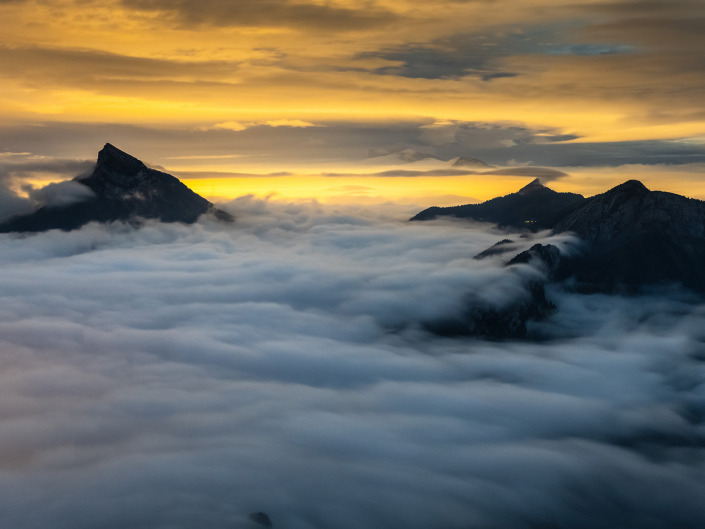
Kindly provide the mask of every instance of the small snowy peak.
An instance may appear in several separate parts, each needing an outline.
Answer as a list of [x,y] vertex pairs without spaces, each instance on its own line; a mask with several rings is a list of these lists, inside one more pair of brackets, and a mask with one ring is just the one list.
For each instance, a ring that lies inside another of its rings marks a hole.
[[484,168],[493,168],[495,167],[477,158],[471,157],[462,156],[450,160],[451,167],[461,167]]
[[443,161],[438,157],[429,153],[415,150],[415,149],[408,148],[403,150],[393,151],[382,149],[372,149],[368,152],[368,156],[367,160],[371,162],[383,164],[404,163],[411,163],[428,160]]

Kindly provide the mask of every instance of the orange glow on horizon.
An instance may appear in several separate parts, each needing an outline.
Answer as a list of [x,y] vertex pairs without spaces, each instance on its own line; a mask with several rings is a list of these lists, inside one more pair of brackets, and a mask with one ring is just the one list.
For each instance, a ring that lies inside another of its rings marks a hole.
[[329,177],[317,175],[298,175],[294,177],[267,177],[189,178],[181,180],[196,193],[217,201],[231,200],[240,196],[250,194],[260,197],[272,196],[284,200],[316,200],[327,203],[344,202],[355,202],[374,203],[393,202],[448,206],[482,201],[516,191],[531,181],[527,177],[506,176],[488,178],[462,176],[434,177]]

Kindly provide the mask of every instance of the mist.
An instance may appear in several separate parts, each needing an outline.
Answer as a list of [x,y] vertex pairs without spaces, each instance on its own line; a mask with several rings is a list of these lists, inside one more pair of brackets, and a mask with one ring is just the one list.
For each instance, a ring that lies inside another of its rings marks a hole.
[[89,224],[74,232],[54,231],[27,236],[0,235],[0,352],[0,517],[12,529],[216,529],[257,527],[248,514],[266,511],[277,529],[701,528],[705,520],[705,304],[675,287],[629,298],[573,294],[556,287],[549,290],[557,312],[529,329],[541,340],[492,342],[469,338],[441,338],[427,332],[423,323],[458,314],[470,301],[502,306],[526,294],[526,283],[543,275],[539,266],[504,267],[501,256],[478,260],[472,257],[501,239],[512,238],[518,250],[547,240],[569,253],[580,244],[575,238],[541,233],[529,239],[481,224],[447,221],[406,223],[413,212],[392,204],[376,209],[281,203],[244,197],[226,206],[238,219],[232,226],[204,220],[192,226],[148,222],[140,227]]

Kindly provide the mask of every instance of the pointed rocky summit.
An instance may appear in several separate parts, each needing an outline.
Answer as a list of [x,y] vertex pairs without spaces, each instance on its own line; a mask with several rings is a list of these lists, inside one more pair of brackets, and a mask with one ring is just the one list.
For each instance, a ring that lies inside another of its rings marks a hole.
[[52,229],[74,230],[89,222],[132,221],[136,219],[157,219],[163,222],[174,222],[193,223],[203,214],[209,214],[222,221],[232,221],[233,217],[194,192],[173,176],[147,167],[143,162],[108,143],[99,153],[96,166],[90,175],[75,178],[74,182],[83,185],[94,194],[86,193],[87,199],[64,206],[45,206],[28,215],[12,218],[0,225],[0,232],[34,232]]

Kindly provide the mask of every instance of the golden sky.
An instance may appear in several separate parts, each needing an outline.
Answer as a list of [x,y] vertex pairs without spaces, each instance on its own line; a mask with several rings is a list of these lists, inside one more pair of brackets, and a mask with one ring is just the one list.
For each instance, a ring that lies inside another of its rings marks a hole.
[[[496,167],[548,166],[562,172],[547,176],[558,187],[593,195],[626,176],[640,178],[653,187],[705,198],[705,2],[690,0],[360,0],[0,0],[0,164],[11,157],[15,176],[25,164],[36,169],[39,160],[58,168],[60,160],[92,160],[104,142],[110,142],[147,162],[179,175],[200,192],[215,196],[276,193],[280,196],[361,199],[438,197],[448,201],[489,198],[527,180],[527,175],[438,174],[442,166],[419,168],[393,156],[408,148],[447,161],[459,156],[477,157]],[[419,173],[412,176],[384,176],[392,166]]]

